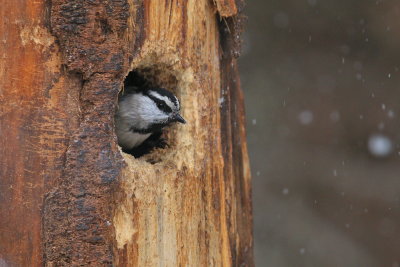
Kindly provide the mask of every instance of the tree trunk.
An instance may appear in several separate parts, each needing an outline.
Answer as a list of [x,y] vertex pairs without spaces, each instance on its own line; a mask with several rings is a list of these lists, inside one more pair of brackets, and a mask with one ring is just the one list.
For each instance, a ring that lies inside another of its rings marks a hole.
[[[250,175],[245,138],[243,100],[239,82],[236,59],[241,20],[238,13],[242,5],[239,0],[164,0],[63,0],[9,1],[1,2],[0,47],[0,266],[253,266],[252,249],[252,225]],[[169,146],[165,149],[158,149],[138,159],[121,151],[116,142],[113,119],[118,96],[127,75],[126,82],[135,83],[138,76],[152,84],[172,90],[179,96],[187,125],[170,127],[165,134]]]

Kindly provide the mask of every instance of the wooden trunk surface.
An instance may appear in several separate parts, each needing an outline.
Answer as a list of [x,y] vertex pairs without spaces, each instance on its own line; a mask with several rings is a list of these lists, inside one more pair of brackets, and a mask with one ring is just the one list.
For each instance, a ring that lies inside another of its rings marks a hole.
[[[251,185],[245,138],[243,102],[235,57],[240,21],[241,2],[230,0],[147,1],[127,0],[64,0],[8,1],[1,2],[0,47],[0,266],[225,266],[253,266],[252,247]],[[150,82],[174,91],[181,100],[183,116],[189,123],[169,128],[166,133],[169,147],[137,159],[119,150],[113,128],[113,115],[124,78],[132,70],[146,77]]]

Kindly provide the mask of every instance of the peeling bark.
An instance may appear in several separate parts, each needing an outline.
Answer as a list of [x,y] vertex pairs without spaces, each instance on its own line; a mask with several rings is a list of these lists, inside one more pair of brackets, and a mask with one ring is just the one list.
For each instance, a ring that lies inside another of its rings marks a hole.
[[240,14],[242,9],[244,5],[244,0],[214,0],[215,3],[219,14],[222,17],[234,17]]
[[[5,219],[0,220],[0,245],[0,261],[12,266],[235,266],[253,266],[250,179],[245,136],[243,101],[236,64],[239,17],[228,18],[222,23],[218,16],[233,16],[240,10],[233,1],[202,1],[78,0],[40,0],[33,3],[26,1],[26,9],[19,8],[17,3],[5,3],[6,9],[19,11],[0,14],[9,22],[0,25],[4,38],[0,51],[9,56],[0,61],[0,179],[0,212]],[[113,117],[118,95],[127,74],[133,70],[152,83],[173,90],[181,99],[183,115],[189,123],[184,126],[173,126],[165,132],[170,147],[136,159],[120,151],[114,134]],[[222,13],[221,3],[229,9],[235,11]]]

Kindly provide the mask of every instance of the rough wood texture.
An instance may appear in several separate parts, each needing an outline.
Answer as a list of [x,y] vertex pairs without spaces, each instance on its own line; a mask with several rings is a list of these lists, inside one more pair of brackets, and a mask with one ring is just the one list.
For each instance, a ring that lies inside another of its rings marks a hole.
[[80,81],[72,76],[66,75],[62,68],[57,45],[55,45],[55,39],[49,32],[46,17],[46,6],[44,1],[1,1],[0,15],[1,19],[0,26],[0,266],[42,266],[42,241],[41,232],[43,194],[54,185],[55,179],[62,174],[68,141],[73,129],[77,127],[77,100]]
[[236,1],[234,0],[215,0],[219,14],[223,17],[228,17],[232,16],[237,15],[238,9],[237,11]]
[[[92,0],[40,0],[33,2],[3,3],[2,14],[6,23],[1,23],[0,108],[0,180],[0,211],[5,219],[0,220],[0,263],[12,266],[107,266],[113,264],[117,266],[253,266],[252,247],[250,178],[245,138],[243,104],[235,58],[235,47],[237,19],[219,20],[214,2],[205,0],[176,1]],[[171,147],[136,159],[119,151],[113,131],[113,116],[118,92],[122,87],[124,78],[132,69],[153,83],[174,90],[182,102],[182,112],[189,124],[172,127],[166,134]]]
[[244,0],[214,0],[215,3],[217,7],[218,12],[221,17],[233,17],[239,14],[244,5]]

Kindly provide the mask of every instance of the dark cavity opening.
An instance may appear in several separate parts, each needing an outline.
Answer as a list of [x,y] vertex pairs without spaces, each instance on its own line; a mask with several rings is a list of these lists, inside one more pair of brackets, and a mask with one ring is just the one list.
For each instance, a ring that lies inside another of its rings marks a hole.
[[[171,72],[166,71],[166,68],[154,67],[149,68],[145,68],[133,70],[126,76],[123,87],[118,97],[119,98],[119,102],[130,95],[142,92],[149,89],[159,88],[163,88],[171,92],[176,95],[177,80]],[[138,158],[143,157],[147,161],[151,163],[156,163],[161,161],[163,155],[177,142],[174,138],[173,129],[174,127],[167,126],[157,131],[145,132],[141,133],[136,131],[135,129],[131,129],[134,135],[141,134],[146,134],[150,136],[139,145],[130,149],[124,148],[119,139],[118,142],[124,152]],[[118,109],[115,119],[118,120]],[[119,132],[116,128],[117,138]],[[116,121],[116,127],[118,127]]]

